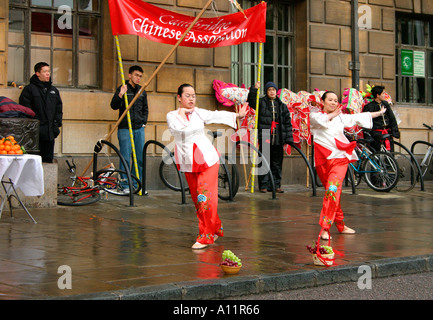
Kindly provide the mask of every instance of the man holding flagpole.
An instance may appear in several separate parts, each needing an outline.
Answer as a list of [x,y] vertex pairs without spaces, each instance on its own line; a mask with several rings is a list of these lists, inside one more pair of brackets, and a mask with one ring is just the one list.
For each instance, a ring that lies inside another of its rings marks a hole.
[[[137,99],[134,104],[129,110],[132,130],[138,170],[141,179],[143,160],[143,150],[145,139],[144,129],[147,122],[149,112],[147,98],[147,94],[144,89],[141,94]],[[143,69],[139,66],[131,66],[129,69],[128,78],[129,78],[128,82],[124,85],[119,86],[113,96],[111,103],[111,108],[114,110],[119,110],[119,118],[126,109],[125,98],[124,96],[126,93],[129,103],[140,90],[141,86],[139,84],[143,74]],[[131,169],[131,161],[130,161],[132,150],[131,140],[127,117],[123,118],[118,127],[118,137],[120,152]],[[121,184],[123,190],[128,191],[128,181],[125,175]],[[121,162],[120,164],[120,170],[126,171]]]

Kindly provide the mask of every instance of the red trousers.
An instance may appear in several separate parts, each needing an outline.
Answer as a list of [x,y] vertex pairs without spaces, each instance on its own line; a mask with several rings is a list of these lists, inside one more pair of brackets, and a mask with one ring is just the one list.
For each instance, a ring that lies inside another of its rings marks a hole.
[[336,159],[331,159],[322,165],[316,167],[317,173],[326,191],[324,196],[322,208],[320,216],[319,225],[323,228],[329,230],[334,221],[339,233],[344,229],[344,217],[340,202],[342,187],[347,170],[349,162],[347,158],[338,158]]
[[223,236],[223,228],[217,212],[218,204],[218,177],[219,163],[217,163],[201,172],[185,172],[185,176],[188,184],[192,199],[195,204],[196,212],[199,222],[199,234],[196,241],[202,244],[212,244],[214,241],[214,235]]

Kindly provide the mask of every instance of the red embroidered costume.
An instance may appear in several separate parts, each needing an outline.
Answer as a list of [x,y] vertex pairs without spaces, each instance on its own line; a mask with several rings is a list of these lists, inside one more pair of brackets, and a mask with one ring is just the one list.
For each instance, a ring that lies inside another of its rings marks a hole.
[[349,162],[356,161],[358,158],[354,150],[355,142],[349,142],[344,133],[344,128],[358,125],[365,128],[372,128],[372,116],[370,112],[354,114],[341,114],[331,120],[328,119],[328,114],[321,112],[312,112],[310,115],[310,123],[312,134],[314,137],[315,158],[314,160],[317,173],[326,191],[324,198],[319,223],[322,228],[328,231],[334,221],[339,233],[344,229],[344,216],[340,204],[340,199],[343,181],[345,177]]
[[175,156],[177,165],[179,170],[184,172],[188,183],[192,199],[195,204],[197,216],[199,220],[199,234],[196,241],[202,244],[212,244],[214,241],[214,236],[223,236],[223,229],[222,224],[217,212],[218,200],[218,182],[219,154],[208,138],[205,134],[204,125],[214,123],[225,124],[236,129],[236,114],[231,112],[221,111],[211,111],[194,107],[193,111],[186,114],[188,119],[184,119],[178,114],[178,110],[167,113],[167,121],[169,129],[175,140]]

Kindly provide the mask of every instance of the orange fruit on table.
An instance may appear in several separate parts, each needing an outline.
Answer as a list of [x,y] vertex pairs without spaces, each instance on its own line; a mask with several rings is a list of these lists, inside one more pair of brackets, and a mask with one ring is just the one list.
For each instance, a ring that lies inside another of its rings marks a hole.
[[6,145],[12,145],[12,142],[9,140],[5,140],[3,144]]
[[0,151],[5,149],[5,148],[4,144],[0,144]]
[[11,150],[12,151],[8,151],[8,154],[16,154],[15,151]]
[[1,149],[0,154],[7,154],[7,151],[3,150],[2,151]]
[[23,153],[24,152],[20,149],[14,152],[17,154],[22,155]]
[[11,146],[9,145],[5,145],[5,146],[4,150],[8,152],[11,150]]

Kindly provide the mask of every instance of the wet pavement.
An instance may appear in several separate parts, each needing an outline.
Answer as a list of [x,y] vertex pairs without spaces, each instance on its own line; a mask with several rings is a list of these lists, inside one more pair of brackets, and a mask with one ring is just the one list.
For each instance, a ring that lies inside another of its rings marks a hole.
[[[314,243],[320,230],[318,223],[324,189],[319,187],[314,198],[310,189],[300,186],[284,186],[285,194],[277,194],[277,199],[271,199],[271,193],[264,194],[239,191],[233,202],[219,201],[219,214],[223,224],[225,236],[206,249],[197,251],[190,249],[199,230],[193,203],[187,195],[187,204],[181,204],[181,194],[173,191],[149,191],[149,195],[134,197],[134,206],[130,206],[128,197],[109,196],[92,205],[81,207],[33,208],[29,210],[38,223],[34,225],[23,210],[15,208],[11,219],[7,205],[0,221],[0,299],[222,299],[232,296],[307,287],[358,279],[361,275],[357,272],[360,265],[370,266],[375,277],[433,270],[433,182],[425,182],[425,192],[418,187],[407,193],[377,193],[361,186],[354,196],[346,186],[342,200],[346,224],[358,232],[354,235],[338,234],[335,227],[331,228],[333,248],[342,252],[345,256],[337,256],[336,265],[329,268],[314,266],[305,245]],[[219,266],[222,252],[228,249],[242,259],[243,266],[238,275],[224,275]]]

